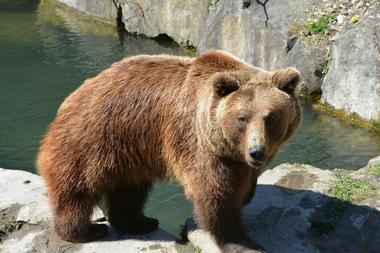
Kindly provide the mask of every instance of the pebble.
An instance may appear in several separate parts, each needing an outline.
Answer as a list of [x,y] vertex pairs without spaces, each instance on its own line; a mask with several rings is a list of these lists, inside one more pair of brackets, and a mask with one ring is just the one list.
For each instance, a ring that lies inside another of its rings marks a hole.
[[341,14],[340,13],[337,17],[337,22],[339,25],[343,24],[345,20],[345,16]]
[[340,14],[345,15],[349,14],[348,13],[348,10],[346,8],[342,8],[340,11]]

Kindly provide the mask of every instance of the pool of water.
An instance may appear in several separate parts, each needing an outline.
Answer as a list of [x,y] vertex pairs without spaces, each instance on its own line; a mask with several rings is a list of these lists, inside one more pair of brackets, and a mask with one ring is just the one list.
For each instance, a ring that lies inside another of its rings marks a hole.
[[[163,53],[179,55],[194,55],[194,52],[179,47],[174,43],[165,39],[155,40],[133,36],[119,32],[111,26],[96,22],[74,12],[48,4],[40,4],[35,7],[0,11],[0,167],[36,172],[34,164],[39,144],[48,125],[53,119],[57,109],[67,95],[78,87],[86,79],[95,75],[116,61],[128,56],[139,54],[156,54]],[[288,144],[283,147],[270,167],[286,162],[307,163],[327,170],[336,167],[355,169],[365,165],[370,158],[380,154],[380,137],[368,131],[351,127],[330,116],[313,111],[310,102],[303,101],[304,120],[299,132]],[[163,229],[177,235],[182,224],[192,214],[192,205],[184,197],[182,189],[179,185],[160,182],[156,184],[146,208],[146,214],[159,218]]]

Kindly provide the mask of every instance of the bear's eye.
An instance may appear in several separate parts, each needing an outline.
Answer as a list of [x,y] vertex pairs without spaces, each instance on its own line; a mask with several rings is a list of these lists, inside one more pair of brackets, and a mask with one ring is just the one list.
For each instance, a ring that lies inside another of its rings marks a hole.
[[273,123],[274,119],[275,118],[273,113],[268,114],[265,118],[265,122],[268,124],[269,124]]
[[247,122],[247,118],[244,116],[239,116],[237,120],[238,120],[239,123],[246,123]]

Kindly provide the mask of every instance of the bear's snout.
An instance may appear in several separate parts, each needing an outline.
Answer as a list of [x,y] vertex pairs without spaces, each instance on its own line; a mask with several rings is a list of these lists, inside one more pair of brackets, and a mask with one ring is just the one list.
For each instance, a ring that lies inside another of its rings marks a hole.
[[266,154],[266,150],[265,146],[261,145],[259,146],[253,146],[248,149],[249,156],[253,159],[253,160],[252,164],[256,166],[260,165],[264,162]]

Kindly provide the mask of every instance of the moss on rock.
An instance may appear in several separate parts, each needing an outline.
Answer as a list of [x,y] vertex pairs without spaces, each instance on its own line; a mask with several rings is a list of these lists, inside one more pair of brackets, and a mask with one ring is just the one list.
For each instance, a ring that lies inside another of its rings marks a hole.
[[358,115],[354,113],[350,113],[342,109],[336,109],[326,104],[319,102],[315,102],[317,103],[313,104],[313,109],[320,112],[326,113],[339,119],[345,123],[347,123],[350,125],[358,127],[365,128],[372,130],[377,133],[380,133],[380,124],[376,121],[368,121],[362,118]]

